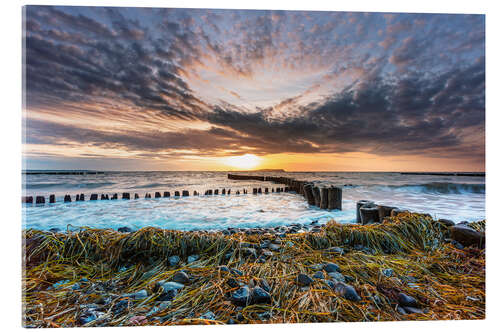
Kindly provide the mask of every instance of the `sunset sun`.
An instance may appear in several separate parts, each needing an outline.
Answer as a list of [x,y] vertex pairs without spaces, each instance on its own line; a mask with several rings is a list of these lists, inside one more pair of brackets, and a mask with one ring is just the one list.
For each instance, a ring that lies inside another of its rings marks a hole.
[[224,164],[225,164],[232,167],[244,170],[253,169],[259,165],[261,160],[258,156],[251,154],[243,154],[245,155],[238,156],[234,156],[228,157],[224,159]]

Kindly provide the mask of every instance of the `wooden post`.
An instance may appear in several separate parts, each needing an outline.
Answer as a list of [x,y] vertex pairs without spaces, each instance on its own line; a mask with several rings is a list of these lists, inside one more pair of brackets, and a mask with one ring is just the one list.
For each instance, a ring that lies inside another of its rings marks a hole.
[[166,197],[170,197],[170,192],[168,191],[164,191],[163,195],[164,199]]
[[253,188],[253,194],[256,195],[257,193],[257,188]]
[[43,196],[36,196],[36,204],[41,204],[39,205],[45,204],[45,197]]
[[368,204],[375,204],[371,201],[367,200],[361,200],[357,202],[356,207],[356,221],[357,223],[361,223],[360,209],[363,205]]
[[274,187],[273,189],[272,187],[271,192],[274,193],[275,191]]
[[55,203],[55,195],[53,194],[52,193],[49,197],[49,203]]
[[193,196],[198,196],[198,192],[196,190],[193,192]]
[[174,191],[174,195],[175,197],[179,197],[180,196],[180,192],[178,191]]
[[85,197],[83,193],[81,193],[80,196],[80,201],[85,201]]
[[305,197],[309,205],[314,205],[315,200],[314,202],[313,190],[312,192],[313,185],[308,183],[304,187],[304,191]]
[[122,192],[122,199],[126,200],[130,200],[130,193],[128,193],[124,192],[123,194]]
[[391,211],[394,209],[396,209],[396,207],[386,206],[382,205],[378,205],[379,217],[380,221],[382,222],[384,218],[384,217],[388,217],[391,216]]
[[161,193],[159,192],[155,192],[155,198],[161,198]]
[[374,204],[365,204],[359,209],[360,213],[361,221],[362,224],[375,223],[379,222],[379,217],[378,213],[379,213],[378,207]]
[[224,187],[221,192],[222,195],[225,195],[226,193],[226,191]]
[[182,196],[185,197],[185,196],[189,196],[189,191],[185,190],[182,191]]
[[146,193],[145,196],[146,199],[150,199],[151,198],[151,194],[150,193]]
[[111,199],[112,200],[117,200],[118,198],[118,194],[116,193],[114,193]]
[[31,196],[23,196],[22,199],[22,203],[31,203],[32,205],[33,201],[33,197]]
[[217,189],[214,190],[214,195],[218,195],[219,194],[219,190]]
[[65,194],[64,201],[65,202],[71,202],[72,200],[70,195],[68,193],[66,196]]
[[269,193],[269,189],[267,187],[264,189],[264,193],[267,194]]
[[231,191],[231,189],[228,189],[227,191],[227,195],[230,195]]
[[236,190],[236,195],[240,195],[240,191],[238,190]]
[[322,187],[320,190],[321,201],[320,202],[320,208],[323,209],[328,209],[328,188]]
[[75,201],[80,201],[80,196],[81,195],[77,194],[76,195]]
[[139,199],[139,196],[136,192],[134,195],[134,199]]
[[262,194],[262,189],[260,188],[258,188],[258,193],[261,194]]
[[90,199],[92,201],[94,201],[98,199],[98,195],[96,194],[91,194]]
[[332,188],[333,190],[333,204],[334,209],[342,210],[342,188],[333,186]]
[[314,201],[314,205],[318,207],[320,206],[321,199],[320,192],[319,188],[316,186],[314,186],[312,190],[313,192]]

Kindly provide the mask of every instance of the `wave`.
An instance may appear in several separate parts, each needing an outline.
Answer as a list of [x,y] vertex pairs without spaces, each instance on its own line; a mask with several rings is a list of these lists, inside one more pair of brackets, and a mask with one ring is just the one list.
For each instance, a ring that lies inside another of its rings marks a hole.
[[64,188],[78,188],[91,189],[114,185],[117,183],[111,182],[104,182],[82,183],[76,184],[65,182],[58,182],[54,183],[41,183],[29,184],[25,184],[25,189],[36,189],[55,188],[59,187]]
[[384,185],[380,184],[374,185],[358,185],[346,184],[348,188],[365,187],[373,187],[382,189],[387,188],[395,190],[410,191],[424,193],[447,194],[485,194],[485,184],[477,183],[460,183],[438,182],[429,182],[431,183],[415,184],[393,185]]

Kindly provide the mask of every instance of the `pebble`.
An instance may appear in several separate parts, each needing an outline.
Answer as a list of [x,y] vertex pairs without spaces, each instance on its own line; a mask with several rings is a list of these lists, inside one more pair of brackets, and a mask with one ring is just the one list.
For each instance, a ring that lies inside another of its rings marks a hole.
[[177,282],[183,284],[188,284],[192,281],[191,280],[189,276],[186,272],[182,271],[178,271],[180,272],[176,272],[172,278],[172,281]]
[[257,258],[257,254],[255,249],[253,248],[241,248],[241,250],[240,250],[243,255],[244,256],[246,257],[250,256],[256,258]]
[[316,279],[324,279],[324,275],[322,271],[316,271],[312,277]]
[[399,304],[405,307],[415,307],[417,306],[417,302],[416,299],[403,293],[399,293],[398,296],[398,300]]
[[251,303],[254,304],[270,303],[271,301],[271,295],[266,291],[262,288],[258,287],[254,287],[252,290],[251,295]]
[[235,305],[246,306],[249,304],[250,298],[250,289],[246,286],[242,287],[231,294],[231,300]]
[[357,293],[355,289],[350,285],[340,282],[339,282],[335,284],[334,291],[340,295],[344,298],[356,302],[361,300],[361,298]]
[[411,314],[416,313],[423,314],[424,312],[420,309],[413,307],[409,306],[405,306],[404,309],[407,313]]
[[162,291],[167,292],[171,290],[178,290],[183,288],[184,286],[183,284],[176,282],[167,282],[161,281],[157,284],[164,290]]
[[235,268],[231,269],[230,270],[230,271],[233,275],[238,276],[243,276],[243,272],[237,269],[233,269]]
[[135,299],[135,300],[144,299],[148,297],[147,291],[144,289],[141,290],[134,293],[130,293],[122,295],[124,297],[129,297]]
[[312,282],[313,284],[313,279],[307,275],[302,273],[299,273],[297,276],[296,280],[299,284],[305,286],[309,286]]
[[326,263],[323,268],[327,273],[334,272],[340,272],[340,269],[338,265],[334,263]]
[[76,290],[81,289],[81,285],[79,283],[75,283],[71,288],[73,289],[71,290]]
[[195,254],[196,255],[190,255],[187,260],[188,264],[190,264],[196,261],[200,258],[200,256]]
[[157,306],[154,306],[146,315],[146,317],[150,317],[151,316],[168,308],[171,304],[171,302],[169,301],[162,301],[164,302],[159,302],[161,303]]
[[345,253],[344,249],[340,247],[331,247],[327,249],[326,248],[325,252],[330,253],[332,253],[342,255]]
[[234,278],[229,278],[226,282],[231,288],[235,288],[240,286],[239,281]]
[[216,319],[215,315],[212,311],[208,311],[206,312],[199,317],[202,319],[214,320]]
[[176,266],[178,265],[180,261],[180,257],[176,255],[168,257],[168,262],[169,266]]
[[382,272],[386,277],[390,277],[393,276],[394,271],[393,270],[389,268],[390,269],[383,269]]
[[265,257],[272,257],[273,255],[273,253],[271,251],[265,250],[260,253]]
[[270,243],[272,244],[269,244],[269,249],[273,251],[279,251],[281,247],[280,246],[280,245],[274,243]]
[[112,308],[112,310],[115,315],[119,314],[127,309],[129,305],[129,300],[127,299],[123,299],[125,300],[121,300],[115,304],[114,305]]
[[345,282],[345,278],[341,273],[337,272],[331,272],[327,274],[329,275],[328,276],[337,281],[344,282]]

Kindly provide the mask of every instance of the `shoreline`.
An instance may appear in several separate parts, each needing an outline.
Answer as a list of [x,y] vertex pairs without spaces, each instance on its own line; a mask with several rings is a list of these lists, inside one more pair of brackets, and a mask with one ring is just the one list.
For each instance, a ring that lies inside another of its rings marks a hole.
[[304,230],[290,225],[290,232],[235,232],[180,231],[145,228],[131,232],[87,228],[71,233],[46,232],[32,229],[23,230],[24,270],[23,302],[25,311],[22,325],[27,327],[118,326],[204,324],[271,323],[352,321],[485,319],[485,282],[484,221],[469,223],[467,228],[483,235],[483,244],[468,246],[456,241],[455,227],[444,221],[436,221],[426,214],[402,212],[378,224],[358,225],[339,224],[333,221]]

